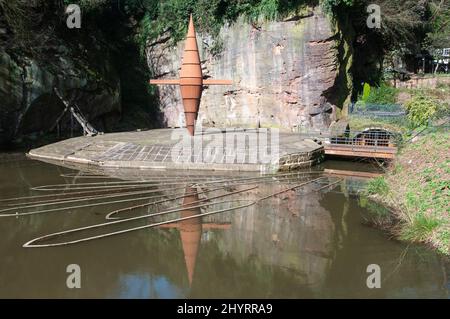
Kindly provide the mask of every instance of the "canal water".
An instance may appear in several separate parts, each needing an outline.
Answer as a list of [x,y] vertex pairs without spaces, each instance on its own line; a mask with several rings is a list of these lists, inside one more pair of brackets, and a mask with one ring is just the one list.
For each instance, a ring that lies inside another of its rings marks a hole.
[[[318,191],[322,184],[311,184],[291,192],[281,193],[253,206],[210,216],[191,219],[68,246],[41,248],[22,248],[23,244],[34,238],[55,232],[103,222],[109,212],[134,203],[114,203],[25,216],[0,217],[0,298],[276,298],[449,298],[449,266],[446,260],[424,246],[410,245],[390,239],[385,233],[368,225],[368,218],[371,214],[354,193],[363,183],[362,179],[348,177],[329,188]],[[73,183],[78,171],[22,158],[1,161],[0,168],[0,199],[44,194],[29,189],[45,185]],[[236,196],[241,200],[253,200],[306,180],[301,179],[284,184],[267,180],[250,185],[259,188]],[[369,164],[327,162],[317,169],[374,170]],[[69,289],[67,266],[73,264],[79,265],[81,272],[81,288]],[[368,288],[369,265],[378,265],[380,270],[380,288]],[[100,181],[119,181],[114,179],[79,178],[76,183]],[[177,217],[189,216],[193,209],[181,212]],[[40,211],[43,207],[35,207],[27,211]],[[2,208],[8,207],[6,202],[0,202]],[[145,219],[139,223],[155,222]]]

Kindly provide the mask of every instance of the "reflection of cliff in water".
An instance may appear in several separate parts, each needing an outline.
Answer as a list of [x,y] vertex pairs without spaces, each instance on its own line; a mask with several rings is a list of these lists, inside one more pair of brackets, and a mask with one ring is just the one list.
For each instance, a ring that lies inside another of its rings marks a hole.
[[[290,191],[267,200],[259,204],[239,211],[191,219],[172,224],[161,226],[161,228],[177,228],[179,232],[190,285],[196,286],[196,280],[203,281],[203,273],[212,269],[197,271],[198,277],[194,272],[197,256],[203,254],[204,250],[207,255],[212,254],[217,258],[224,259],[218,269],[234,266],[240,268],[255,267],[260,270],[277,272],[278,276],[295,277],[296,284],[307,285],[309,289],[319,288],[324,279],[331,262],[330,242],[333,235],[334,226],[329,212],[319,206],[319,193],[311,193],[306,196],[301,196],[295,191]],[[248,199],[253,200],[286,188],[288,185],[268,186],[260,185],[259,189],[234,197],[234,199]],[[188,209],[191,203],[199,200],[198,194],[185,197],[183,204],[187,209],[181,212],[180,217],[186,217],[206,212],[209,210],[194,208]],[[267,272],[262,281],[272,280]],[[195,189],[187,186],[186,193],[192,193]],[[240,270],[234,268],[233,272],[237,274]],[[227,273],[222,275],[227,277],[233,274]],[[217,250],[213,254],[210,248]]]
[[[329,212],[322,208],[319,203],[319,194],[311,193],[305,196],[298,196],[297,192],[291,191],[266,201],[256,206],[251,207],[245,212],[232,215],[233,225],[229,231],[222,234],[218,243],[219,249],[225,253],[234,257],[239,263],[243,263],[248,259],[268,266],[277,267],[290,274],[295,276],[302,284],[306,284],[313,288],[321,284],[324,279],[323,274],[327,272],[331,261],[331,240],[334,230],[334,226]],[[263,189],[264,194],[274,191]]]

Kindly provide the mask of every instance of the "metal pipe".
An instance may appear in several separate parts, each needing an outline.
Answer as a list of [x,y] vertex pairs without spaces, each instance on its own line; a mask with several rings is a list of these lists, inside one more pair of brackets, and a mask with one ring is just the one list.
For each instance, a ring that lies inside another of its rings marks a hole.
[[[127,219],[100,224],[88,226],[42,236],[29,241],[22,246],[25,248],[37,248],[61,246],[83,242],[112,236],[130,232],[172,223],[186,220],[230,211],[248,207],[256,204],[256,202],[247,200],[237,200],[233,201],[216,202],[218,203],[200,205],[189,207],[190,209],[195,208],[200,208],[202,207],[231,202],[248,202],[246,204],[231,208],[219,210],[211,212],[173,219],[168,221],[165,221],[118,231],[70,241],[52,244],[44,244],[38,245],[33,243],[41,240],[55,238],[67,234],[94,228],[106,226],[117,223],[126,222],[132,219]],[[160,214],[167,214],[187,209],[183,207],[175,210],[153,214],[153,216]],[[134,219],[151,217],[152,215],[148,215],[131,218]]]

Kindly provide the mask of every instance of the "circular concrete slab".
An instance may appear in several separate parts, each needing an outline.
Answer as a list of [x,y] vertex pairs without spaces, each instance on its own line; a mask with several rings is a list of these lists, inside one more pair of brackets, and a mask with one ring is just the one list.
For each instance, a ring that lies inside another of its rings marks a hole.
[[195,170],[248,171],[268,173],[305,167],[309,167],[320,161],[323,156],[323,147],[311,140],[303,139],[299,134],[280,132],[276,129],[245,129],[229,128],[225,129],[211,128],[200,130],[192,138],[184,128],[179,129],[161,129],[135,132],[113,133],[89,137],[77,137],[62,141],[39,148],[31,150],[28,156],[34,159],[56,162],[72,163],[109,168],[130,168],[164,170]]

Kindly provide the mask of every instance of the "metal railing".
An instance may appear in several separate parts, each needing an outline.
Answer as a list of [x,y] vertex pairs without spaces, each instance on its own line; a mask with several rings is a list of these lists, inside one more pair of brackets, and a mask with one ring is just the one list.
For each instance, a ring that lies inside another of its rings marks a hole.
[[325,154],[337,156],[347,156],[365,158],[375,158],[392,159],[395,155],[400,140],[400,136],[384,130],[365,130],[367,131],[355,132],[351,132],[347,135],[332,137],[324,142]]
[[348,137],[337,137],[331,139],[329,144],[336,145],[346,145],[359,146],[382,147],[397,147],[398,141],[394,138],[389,137],[383,138],[372,138],[363,136],[361,137],[354,137],[356,138]]

